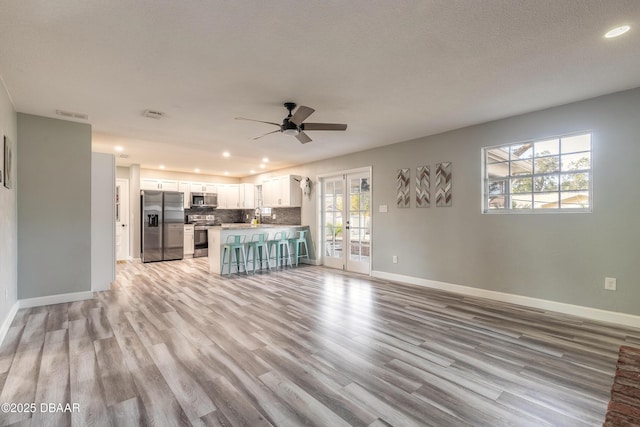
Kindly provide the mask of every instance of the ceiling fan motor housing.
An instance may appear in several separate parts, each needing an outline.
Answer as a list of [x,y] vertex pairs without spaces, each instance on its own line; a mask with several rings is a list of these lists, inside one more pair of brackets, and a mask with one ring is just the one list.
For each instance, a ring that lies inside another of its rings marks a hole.
[[281,131],[285,134],[290,135],[297,135],[299,132],[299,128],[295,123],[291,122],[290,122],[288,118],[285,118],[281,127]]

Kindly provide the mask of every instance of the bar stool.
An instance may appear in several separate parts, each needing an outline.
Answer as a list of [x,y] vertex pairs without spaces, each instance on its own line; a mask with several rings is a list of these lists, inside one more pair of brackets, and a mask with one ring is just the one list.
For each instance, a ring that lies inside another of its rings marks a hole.
[[[292,237],[294,238],[289,239],[294,246],[296,266],[298,266],[300,258],[305,257],[309,260],[308,246],[307,248],[306,236],[307,230],[301,230],[297,232],[297,237]],[[302,256],[300,253],[301,245],[304,245],[304,253]]]
[[[269,258],[275,260],[276,271],[279,267],[281,262],[285,262],[284,268],[286,265],[286,260],[288,260],[290,266],[292,266],[291,255],[289,245],[289,240],[287,234],[288,233],[284,231],[279,232],[275,232],[274,239],[268,241],[269,247]],[[275,258],[271,257],[272,249],[276,248],[275,249]],[[284,257],[286,252],[286,258]]]
[[[225,261],[228,253],[228,258],[226,261],[228,265],[228,275],[231,276],[231,269],[232,265],[235,265],[238,273],[240,273],[241,262],[244,267],[245,272],[248,274],[246,259],[247,260],[245,242],[244,244],[245,236],[239,235],[229,235],[226,240],[226,242],[222,247],[223,252],[220,275],[224,274],[223,273]],[[240,255],[242,255],[242,260],[240,260]],[[233,260],[235,254],[235,262]]]
[[254,274],[256,271],[256,258],[259,257],[259,269],[262,269],[265,261],[269,270],[271,270],[268,241],[268,233],[258,233],[252,235],[250,241],[246,243],[247,249],[248,263],[252,263]]

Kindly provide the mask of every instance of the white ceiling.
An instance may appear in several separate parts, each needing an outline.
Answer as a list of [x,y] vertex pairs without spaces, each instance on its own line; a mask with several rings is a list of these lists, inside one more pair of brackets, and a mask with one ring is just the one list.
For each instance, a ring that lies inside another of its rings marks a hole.
[[[136,163],[152,169],[164,164],[168,169],[189,172],[198,167],[205,173],[246,177],[265,155],[271,159],[268,170],[344,154],[640,86],[640,0],[379,0],[291,1],[111,0],[2,0],[0,16],[0,73],[17,111],[53,117],[57,109],[87,114],[93,129],[94,151],[113,152],[115,144],[123,146],[128,159],[118,159],[119,166]],[[271,125],[233,120],[236,115],[279,123],[286,115],[285,100],[317,109],[307,121],[349,123],[347,132],[308,132],[314,141],[302,146],[295,138],[277,133],[254,142],[251,138],[275,129]],[[618,39],[603,39],[606,30],[622,24],[632,24],[632,30]],[[167,113],[162,121],[142,117],[145,108]],[[220,155],[227,149],[233,155],[227,160]]]

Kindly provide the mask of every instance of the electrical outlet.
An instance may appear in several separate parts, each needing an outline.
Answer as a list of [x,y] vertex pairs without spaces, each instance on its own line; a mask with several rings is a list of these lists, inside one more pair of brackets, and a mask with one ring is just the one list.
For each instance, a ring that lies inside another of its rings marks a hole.
[[395,264],[399,263],[398,262],[398,258],[395,254],[393,257],[392,255],[392,262]]
[[605,286],[604,286],[606,290],[611,290],[615,291],[617,287],[617,282],[616,278],[612,278],[606,277],[605,280]]
[[274,214],[276,213],[272,214],[272,219],[275,220],[276,220],[276,214]]
[[249,219],[249,214],[246,214],[246,219]]

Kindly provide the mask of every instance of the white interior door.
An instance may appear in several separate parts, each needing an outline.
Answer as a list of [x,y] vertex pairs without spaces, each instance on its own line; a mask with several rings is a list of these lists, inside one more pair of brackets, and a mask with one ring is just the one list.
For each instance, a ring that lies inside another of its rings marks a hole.
[[115,203],[116,231],[115,235],[116,257],[117,260],[127,260],[129,255],[129,184],[127,179],[117,179],[116,182]]
[[368,169],[324,178],[322,182],[322,225],[323,261],[326,266],[364,274],[370,274],[371,236],[371,199],[370,172]]

